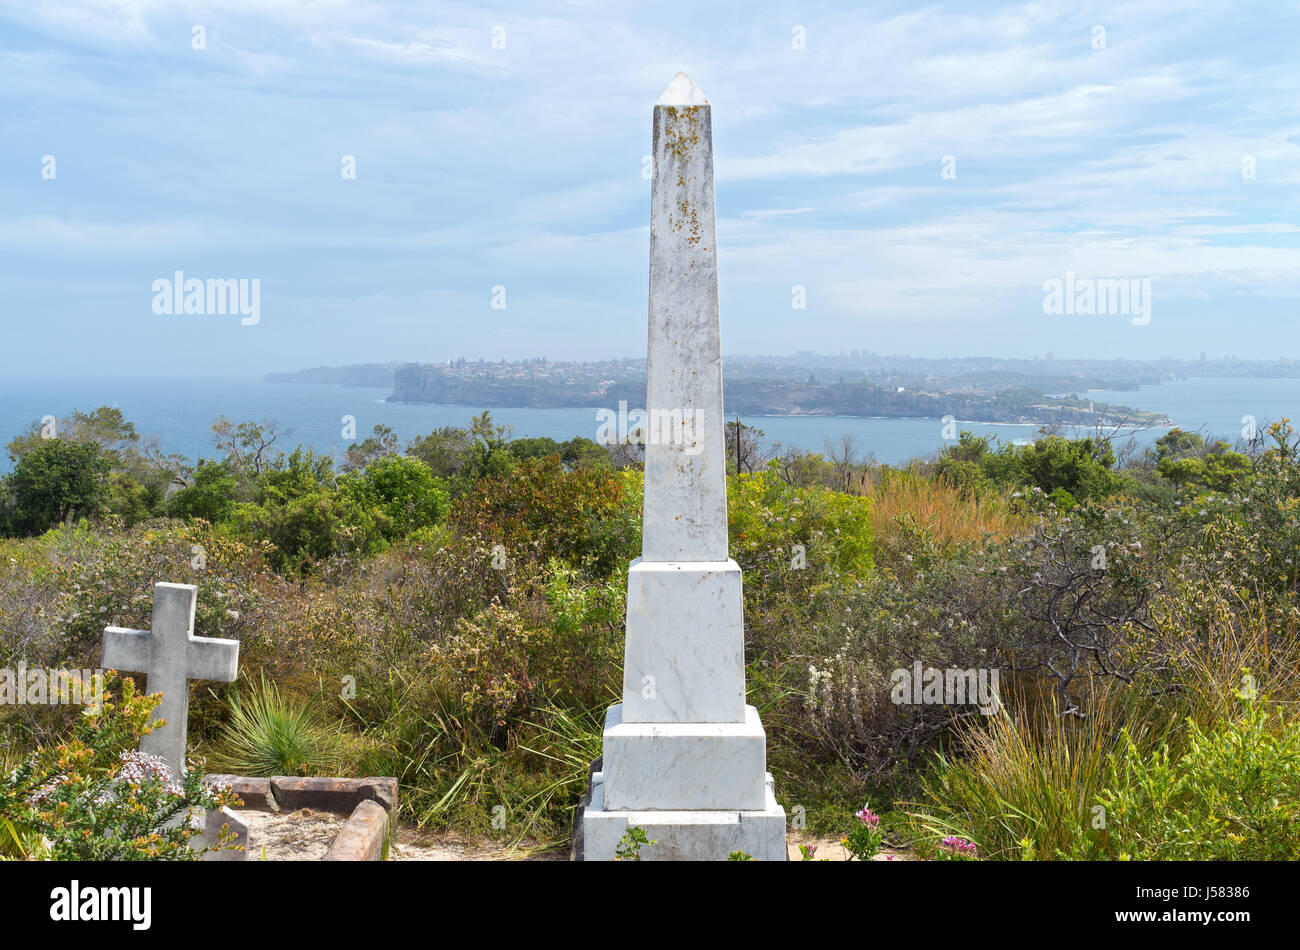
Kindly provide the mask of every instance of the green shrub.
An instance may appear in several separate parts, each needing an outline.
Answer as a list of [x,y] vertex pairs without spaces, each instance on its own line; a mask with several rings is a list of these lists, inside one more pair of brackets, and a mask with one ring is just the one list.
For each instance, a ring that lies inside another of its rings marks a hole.
[[282,696],[277,686],[262,679],[254,689],[236,694],[231,704],[229,721],[222,730],[210,758],[212,768],[218,771],[250,776],[330,776],[344,774],[346,737],[339,724],[327,722],[317,709],[314,701]]
[[[1256,602],[1243,607],[1201,591],[1209,607],[1195,606],[1181,596],[1155,614],[1151,638],[1162,646],[1137,645],[1165,658],[1165,668],[1148,670],[1128,684],[1113,681],[1088,702],[1086,718],[1058,716],[1056,707],[1020,690],[1006,701],[1007,713],[957,731],[953,752],[938,757],[922,782],[921,797],[910,814],[919,849],[928,854],[943,836],[958,835],[978,843],[982,854],[993,859],[1294,859],[1299,853],[1300,727],[1290,713],[1300,688],[1295,645],[1283,631],[1268,631],[1266,609]],[[1267,685],[1284,699],[1272,705],[1252,696]],[[1241,695],[1229,686],[1242,681]]]
[[994,437],[978,437],[967,431],[962,431],[957,444],[944,449],[935,465],[936,474],[960,487],[975,488],[990,484],[1008,487],[1019,485],[1036,487],[1049,495],[1059,490],[1064,491],[1063,499],[1100,498],[1115,493],[1121,482],[1111,469],[1116,460],[1108,441],[1101,439],[1073,439],[1054,434],[1042,435],[1032,443],[1021,446],[1009,444],[993,449]]
[[1028,483],[1049,494],[1063,489],[1070,500],[1107,497],[1119,487],[1119,481],[1111,468],[1115,463],[1115,457],[1108,442],[1090,438],[1072,439],[1056,435],[1049,435],[1020,448],[1020,464]]
[[390,532],[388,518],[381,512],[364,506],[344,492],[327,489],[320,489],[295,496],[282,503],[241,503],[234,506],[223,528],[235,536],[249,541],[266,539],[275,547],[267,556],[274,567],[283,573],[301,573],[318,563],[339,556],[364,557],[374,555],[386,547],[385,535]]
[[380,531],[389,542],[407,536],[416,530],[439,524],[448,512],[450,495],[444,482],[434,476],[424,463],[410,457],[388,456],[370,462],[361,473],[344,480],[343,485],[348,494],[364,509],[376,509],[385,515]]
[[167,499],[165,510],[168,515],[180,518],[198,518],[214,524],[224,520],[233,508],[237,497],[238,478],[225,463],[201,460],[190,477],[189,484],[174,493]]
[[18,533],[39,534],[74,517],[93,517],[105,510],[108,497],[108,481],[111,463],[96,443],[51,438],[40,441],[15,461],[14,469],[5,481],[14,501],[8,518]]
[[[785,483],[774,471],[765,470],[755,474],[735,477],[728,480],[728,512],[732,555],[747,572],[762,565],[791,579],[816,577],[825,581],[827,571],[858,576],[869,575],[874,561],[869,500],[819,487],[797,488]],[[797,559],[795,546],[802,546],[805,556]]]
[[123,682],[120,701],[114,702],[111,677],[105,677],[103,701],[78,720],[69,740],[38,750],[0,776],[0,857],[90,861],[129,860],[197,860],[205,851],[230,846],[229,832],[219,837],[215,848],[192,848],[189,844],[197,833],[188,818],[238,802],[228,789],[215,791],[204,784],[202,770],[190,769],[182,779],[173,776],[161,759],[135,751],[141,736],[150,732],[149,721],[161,695],[138,696],[130,679]]
[[593,576],[604,577],[639,553],[639,491],[633,495],[629,480],[608,470],[581,467],[568,472],[557,455],[539,459],[526,458],[506,473],[482,479],[452,505],[452,523],[462,535],[479,538],[489,548],[500,545],[508,559],[544,564],[555,556],[587,569]]
[[1139,746],[1125,729],[1120,749],[1111,757],[1109,786],[1099,794],[1098,801],[1106,810],[1106,828],[1112,851],[1123,860],[1295,860],[1300,857],[1300,722],[1260,699],[1244,693],[1239,714],[1206,731],[1190,718],[1182,755],[1171,753],[1168,742],[1153,751]]

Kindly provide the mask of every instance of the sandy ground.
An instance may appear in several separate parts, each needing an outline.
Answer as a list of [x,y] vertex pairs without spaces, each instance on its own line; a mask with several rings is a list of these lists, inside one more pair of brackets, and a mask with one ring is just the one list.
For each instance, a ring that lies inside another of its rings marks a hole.
[[[790,861],[803,861],[799,846],[804,845],[815,849],[813,861],[847,861],[851,859],[848,851],[840,844],[839,836],[829,837],[816,836],[799,832],[789,831],[787,835],[787,845]],[[916,860],[911,854],[886,848],[871,860],[888,862]]]
[[321,860],[346,820],[343,816],[303,809],[290,813],[275,813],[252,810],[239,810],[238,814],[250,824],[250,843],[247,856],[249,860],[291,861],[300,860]]
[[[250,823],[249,860],[291,861],[321,859],[345,822],[345,816],[302,809],[283,814],[240,809],[241,816]],[[468,841],[451,834],[433,835],[406,828],[399,828],[396,840],[390,847],[389,861],[568,861],[568,849],[543,850],[533,847],[513,849],[492,842]],[[847,861],[849,856],[836,837],[817,836],[791,831],[787,838],[790,861],[802,861],[799,845],[816,848],[813,861]],[[906,853],[886,851],[872,859],[878,861],[906,861],[915,859]]]
[[540,850],[535,847],[522,847],[518,849],[510,849],[492,842],[467,842],[453,835],[432,835],[405,828],[399,828],[397,839],[390,849],[389,860],[402,861],[519,861],[568,861],[568,849]]
[[[403,828],[399,833],[398,842],[390,853],[390,860],[420,861],[457,860],[490,861],[499,860],[560,861],[568,860],[568,849],[540,852],[528,849],[510,850],[500,846],[467,843],[452,837],[424,836]],[[802,861],[799,844],[817,848],[813,861],[849,861],[849,853],[840,845],[838,837],[820,837],[791,831],[787,837],[789,860]],[[876,861],[904,861],[915,860],[912,856],[903,852],[887,850],[872,859]]]
[[[347,819],[343,816],[304,808],[291,813],[274,813],[249,809],[235,810],[250,826],[249,860],[289,861],[312,861],[322,859]],[[399,827],[395,843],[390,846],[389,861],[447,861],[568,860],[567,850],[539,851],[534,848],[509,849],[491,842],[466,842],[452,835],[434,836]]]

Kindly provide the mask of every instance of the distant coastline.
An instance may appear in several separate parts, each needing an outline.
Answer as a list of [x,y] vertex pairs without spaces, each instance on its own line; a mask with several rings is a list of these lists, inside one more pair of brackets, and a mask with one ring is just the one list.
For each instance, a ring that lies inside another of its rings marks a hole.
[[[1168,427],[1174,423],[1165,412],[1125,404],[1097,402],[1092,393],[1131,392],[1170,381],[1203,377],[1243,378],[1300,378],[1300,362],[1287,359],[1263,361],[1216,359],[1107,360],[975,357],[942,359],[879,355],[857,350],[834,356],[804,352],[790,356],[728,357],[724,359],[724,395],[728,412],[747,416],[903,419],[945,419],[989,425],[1033,425]],[[266,382],[326,384],[388,390],[388,403],[453,406],[477,409],[537,409],[616,408],[621,401],[635,408],[645,401],[645,360],[631,358],[597,361],[554,361],[543,358],[493,362],[460,358],[439,363],[398,362],[324,366],[265,375]]]
[[[341,435],[346,416],[355,417],[357,437],[362,439],[377,423],[392,427],[403,441],[449,426],[463,426],[487,408],[495,420],[521,437],[550,437],[562,442],[578,435],[594,439],[600,427],[593,408],[501,408],[390,402],[391,386],[346,386],[322,380],[315,384],[271,383],[259,378],[83,377],[0,381],[0,427],[12,436],[27,430],[47,413],[59,417],[105,405],[117,407],[144,434],[157,437],[165,451],[194,459],[213,456],[211,425],[220,415],[237,421],[270,419],[291,430],[287,445],[299,444],[340,457],[349,442]],[[763,431],[765,442],[817,453],[851,435],[860,449],[891,465],[930,455],[964,430],[1009,441],[1035,438],[1038,424],[990,414],[991,423],[980,422],[964,412],[953,412],[955,425],[938,416],[929,418],[737,413],[730,403],[726,412]],[[1165,413],[1178,427],[1235,442],[1251,420],[1260,428],[1275,420],[1300,417],[1300,379],[1209,378],[1167,379],[1138,392],[1132,388],[1085,395],[1098,404],[1141,406]],[[1149,446],[1170,427],[1158,423],[1133,433],[1139,446]],[[1060,427],[1073,435],[1095,432],[1095,426],[1080,424]],[[1103,431],[1127,439],[1130,429],[1108,424]],[[643,407],[644,387],[628,410]],[[8,468],[0,457],[0,472]]]

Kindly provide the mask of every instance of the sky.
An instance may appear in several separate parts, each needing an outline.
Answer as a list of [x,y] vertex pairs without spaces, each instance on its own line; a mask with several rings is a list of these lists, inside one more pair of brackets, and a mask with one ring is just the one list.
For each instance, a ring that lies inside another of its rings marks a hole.
[[[5,376],[225,376],[359,362],[639,357],[645,355],[651,107],[677,72],[684,69],[712,102],[724,354],[855,350],[926,356],[1189,357],[1300,358],[1300,6],[1283,2],[957,3],[385,3],[336,0],[235,0],[215,5],[143,0],[0,0],[0,367]],[[156,314],[154,283],[179,271],[189,278],[259,280],[259,316]],[[1150,281],[1149,317],[1044,313],[1047,283],[1067,277]]]

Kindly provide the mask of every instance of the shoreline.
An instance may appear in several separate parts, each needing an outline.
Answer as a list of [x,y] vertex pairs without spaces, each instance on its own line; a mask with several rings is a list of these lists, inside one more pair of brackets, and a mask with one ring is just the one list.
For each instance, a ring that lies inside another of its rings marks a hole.
[[[945,416],[903,416],[859,415],[802,412],[798,413],[779,413],[727,412],[729,422],[738,415],[753,419],[845,419],[883,421],[928,421],[943,423]],[[474,403],[449,403],[397,400],[389,399],[379,400],[385,404],[408,406],[427,406],[439,408],[492,412],[496,410],[561,411],[590,411],[594,413],[610,408],[606,406],[534,406],[524,405],[490,406]],[[1019,421],[964,419],[955,419],[957,425],[982,425],[1036,427],[1056,425],[1078,427],[1110,426],[1120,423],[1105,421]],[[1166,416],[1162,420],[1145,423],[1125,424],[1123,428],[1138,431],[1150,428],[1171,428],[1178,425]]]

